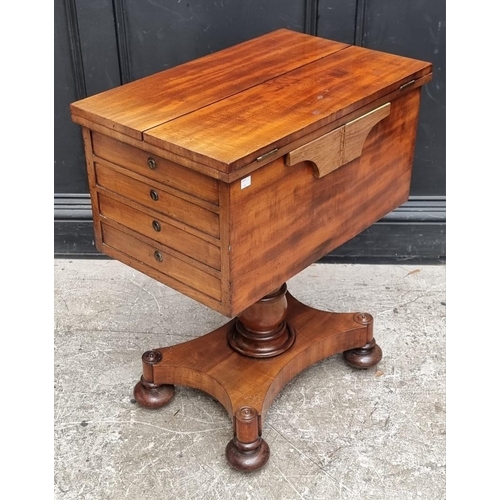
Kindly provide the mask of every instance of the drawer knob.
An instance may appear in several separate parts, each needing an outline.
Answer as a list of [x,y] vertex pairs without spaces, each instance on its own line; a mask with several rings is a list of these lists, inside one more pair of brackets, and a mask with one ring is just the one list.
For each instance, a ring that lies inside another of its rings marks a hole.
[[156,261],[161,262],[163,261],[163,257],[161,253],[162,252],[160,252],[156,250],[154,253],[154,257]]
[[154,190],[150,190],[150,196],[153,201],[158,201],[159,197],[158,193]]
[[152,226],[155,231],[160,232],[161,230],[161,225],[158,221],[154,220],[152,222]]
[[151,157],[149,157],[147,161],[149,168],[152,170],[156,169],[157,165],[155,159]]

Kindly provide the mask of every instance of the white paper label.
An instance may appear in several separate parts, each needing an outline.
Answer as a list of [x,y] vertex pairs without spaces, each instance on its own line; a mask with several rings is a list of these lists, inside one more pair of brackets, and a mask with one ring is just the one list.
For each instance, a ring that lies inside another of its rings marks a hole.
[[251,176],[248,176],[242,179],[241,180],[241,189],[243,189],[249,187],[251,184]]

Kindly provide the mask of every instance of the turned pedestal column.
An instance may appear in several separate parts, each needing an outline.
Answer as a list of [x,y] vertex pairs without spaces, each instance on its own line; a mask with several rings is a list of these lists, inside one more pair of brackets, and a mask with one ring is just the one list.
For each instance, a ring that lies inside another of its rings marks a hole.
[[200,389],[210,394],[224,405],[233,421],[233,436],[226,448],[226,458],[233,468],[244,471],[257,470],[266,464],[270,454],[269,446],[262,437],[263,420],[274,399],[287,382],[308,366],[342,351],[346,360],[352,367],[364,369],[374,366],[381,360],[382,352],[373,337],[373,317],[366,313],[334,313],[316,310],[301,303],[288,293],[285,285],[267,295],[222,327],[199,338],[171,347],[160,348],[143,353],[143,375],[133,391],[138,403],[147,408],[158,408],[168,403],[174,395],[174,385],[182,385]]

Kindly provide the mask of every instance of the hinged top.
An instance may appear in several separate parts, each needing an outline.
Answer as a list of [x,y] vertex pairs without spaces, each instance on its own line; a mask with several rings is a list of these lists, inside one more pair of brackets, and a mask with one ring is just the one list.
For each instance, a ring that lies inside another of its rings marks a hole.
[[335,121],[393,92],[409,90],[423,84],[430,78],[432,64],[282,29],[235,46],[71,104],[73,121],[90,127],[94,124],[158,147],[221,173],[229,174],[253,162],[259,168],[259,159],[280,148],[303,136]]

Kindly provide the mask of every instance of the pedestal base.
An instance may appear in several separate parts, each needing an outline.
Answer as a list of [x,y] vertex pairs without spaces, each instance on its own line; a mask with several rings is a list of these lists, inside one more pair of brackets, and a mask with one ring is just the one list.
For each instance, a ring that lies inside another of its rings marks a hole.
[[[235,351],[228,342],[228,336],[234,329],[237,318],[216,330],[203,336],[176,346],[156,349],[143,354],[143,374],[138,391],[142,396],[145,391],[145,405],[141,399],[137,399],[138,403],[150,407],[158,407],[169,402],[173,393],[170,385],[181,385],[203,390],[219,401],[226,409],[233,421],[234,437],[226,447],[226,456],[231,466],[239,470],[248,471],[259,469],[268,461],[269,447],[262,437],[262,425],[266,412],[281,389],[297,374],[317,362],[340,352],[353,352],[362,357],[368,350],[368,362],[359,361],[360,368],[371,366],[381,358],[381,352],[373,339],[373,317],[364,313],[331,313],[317,310],[304,305],[286,292],[286,322],[295,332],[295,342],[284,353],[268,358],[257,358],[243,355]],[[148,387],[154,392],[153,397],[149,394]],[[376,356],[370,355],[377,349]],[[345,354],[349,362],[349,354]]]

